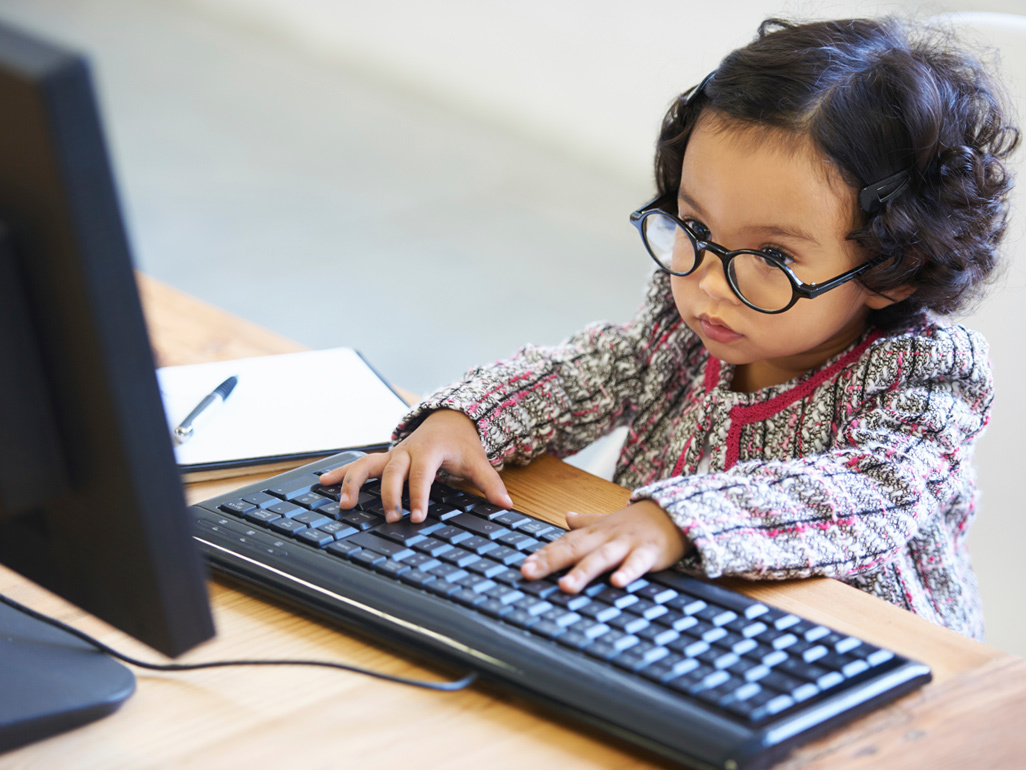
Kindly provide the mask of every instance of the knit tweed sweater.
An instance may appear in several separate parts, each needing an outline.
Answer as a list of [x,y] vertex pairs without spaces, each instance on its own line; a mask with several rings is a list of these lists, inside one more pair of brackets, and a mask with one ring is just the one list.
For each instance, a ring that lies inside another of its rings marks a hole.
[[974,514],[973,446],[988,419],[993,383],[985,340],[966,328],[930,319],[891,335],[872,328],[843,353],[790,382],[749,393],[731,391],[733,367],[710,356],[676,310],[665,275],[656,274],[638,313],[628,325],[593,324],[558,346],[527,346],[511,359],[471,370],[464,380],[441,389],[407,415],[394,438],[404,438],[431,410],[458,409],[474,421],[492,464],[524,463],[543,451],[567,457],[622,423],[630,426],[613,478],[632,490],[632,500],[652,499],[669,514],[694,546],[679,567],[712,578],[727,574],[752,579],[788,579],[820,575],[834,577],[973,638],[983,637],[982,611],[964,537]]

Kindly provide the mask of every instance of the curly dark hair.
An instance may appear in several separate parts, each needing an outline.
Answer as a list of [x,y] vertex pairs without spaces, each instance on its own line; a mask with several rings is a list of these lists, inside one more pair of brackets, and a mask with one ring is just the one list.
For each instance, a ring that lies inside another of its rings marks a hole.
[[871,214],[858,209],[849,236],[871,255],[891,257],[858,279],[870,290],[884,294],[904,286],[916,287],[911,297],[871,314],[869,322],[888,329],[909,323],[926,310],[947,315],[976,297],[997,262],[998,246],[1006,230],[1012,175],[1005,161],[1019,141],[1019,132],[1008,117],[1003,89],[976,57],[961,47],[949,31],[893,18],[826,21],[799,24],[772,18],[761,23],[756,40],[725,57],[706,86],[685,91],[669,109],[660,132],[655,163],[659,193],[677,193],[686,145],[700,114],[707,109],[729,125],[779,129],[810,140],[833,163],[853,192],[903,170],[909,173],[909,187]]

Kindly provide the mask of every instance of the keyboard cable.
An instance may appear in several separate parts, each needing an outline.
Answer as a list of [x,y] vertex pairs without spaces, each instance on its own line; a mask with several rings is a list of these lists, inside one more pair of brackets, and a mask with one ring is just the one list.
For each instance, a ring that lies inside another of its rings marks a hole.
[[176,663],[160,664],[139,660],[118,651],[83,632],[57,619],[38,612],[0,593],[0,602],[32,618],[50,625],[74,636],[106,654],[127,664],[144,669],[167,672],[183,672],[211,668],[245,666],[308,666],[330,668],[364,675],[399,684],[437,691],[458,691],[470,686],[478,678],[476,673],[471,672],[459,679],[451,681],[431,681],[405,678],[342,663],[329,661],[294,659],[250,660],[246,659],[189,663]]

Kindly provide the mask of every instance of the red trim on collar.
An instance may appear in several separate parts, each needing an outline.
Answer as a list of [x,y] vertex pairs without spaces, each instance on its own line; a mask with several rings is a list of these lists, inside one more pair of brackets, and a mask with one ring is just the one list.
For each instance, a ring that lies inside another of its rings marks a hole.
[[[768,401],[754,404],[734,406],[729,412],[731,423],[727,438],[727,452],[724,469],[730,469],[738,462],[740,455],[740,442],[742,429],[749,424],[767,419],[779,413],[795,402],[807,397],[820,385],[836,376],[838,372],[863,355],[866,349],[884,334],[879,330],[873,330],[864,341],[833,363],[792,388],[779,394]],[[708,382],[708,368],[705,374]]]
[[721,362],[713,356],[709,355],[707,361],[704,373],[704,389],[705,395],[709,395],[719,382],[721,367]]

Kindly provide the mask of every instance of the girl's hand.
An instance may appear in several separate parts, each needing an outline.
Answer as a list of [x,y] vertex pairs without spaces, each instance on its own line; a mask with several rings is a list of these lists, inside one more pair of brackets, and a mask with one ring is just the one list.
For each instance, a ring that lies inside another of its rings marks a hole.
[[667,514],[655,502],[644,500],[610,514],[589,514],[567,513],[567,520],[570,530],[556,541],[528,557],[522,565],[522,574],[529,579],[537,579],[567,567],[574,567],[558,581],[560,588],[567,593],[577,593],[598,576],[614,568],[609,581],[617,587],[625,587],[649,571],[664,569],[676,563],[692,546]]
[[381,499],[389,522],[398,521],[402,515],[403,484],[409,479],[410,520],[416,523],[425,520],[429,503],[429,491],[439,469],[468,480],[479,488],[491,503],[512,508],[512,502],[499,475],[489,463],[474,423],[462,413],[451,410],[439,410],[428,416],[414,432],[388,452],[369,454],[352,463],[332,470],[321,477],[322,484],[330,485],[342,482],[339,506],[345,509],[351,508],[357,503],[361,487],[368,478],[379,478],[381,482]]

